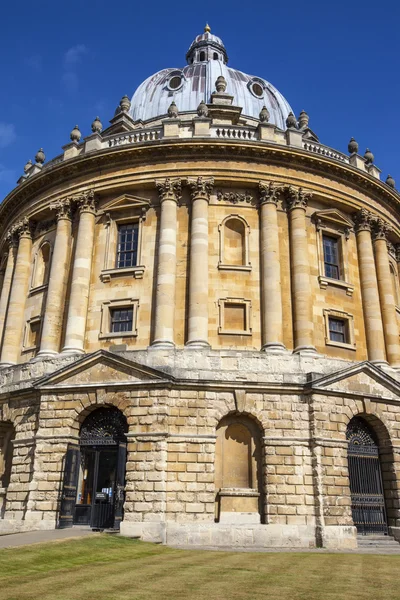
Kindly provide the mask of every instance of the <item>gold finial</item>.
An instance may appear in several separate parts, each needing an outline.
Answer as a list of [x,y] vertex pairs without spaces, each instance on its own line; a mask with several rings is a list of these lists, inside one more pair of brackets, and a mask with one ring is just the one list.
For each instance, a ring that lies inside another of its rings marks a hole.
[[205,34],[206,33],[210,33],[211,31],[211,29],[209,25],[208,24],[207,22],[206,25],[204,29]]

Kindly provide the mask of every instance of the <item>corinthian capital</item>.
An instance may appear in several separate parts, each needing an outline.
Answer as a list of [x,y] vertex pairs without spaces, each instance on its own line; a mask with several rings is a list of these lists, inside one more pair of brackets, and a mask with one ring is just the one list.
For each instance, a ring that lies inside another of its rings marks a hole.
[[205,200],[209,201],[210,195],[213,189],[214,183],[214,177],[207,178],[201,177],[197,178],[188,178],[187,182],[191,190],[192,199],[194,200],[200,198],[207,199]]
[[177,202],[181,196],[181,179],[177,178],[173,179],[168,178],[161,180],[156,180],[155,184],[159,193],[161,203],[165,200],[172,200]]
[[306,209],[308,202],[312,197],[312,193],[309,191],[301,187],[288,186],[286,189],[286,196],[289,210],[292,210],[296,208]]
[[372,234],[373,240],[383,240],[388,242],[388,235],[392,229],[382,218],[377,218],[372,220]]
[[72,207],[71,198],[66,198],[68,199],[61,200],[51,205],[50,204],[50,209],[55,210],[56,214],[57,221],[64,219],[71,220],[72,216]]
[[11,229],[11,234],[17,236],[19,239],[23,237],[31,238],[33,233],[34,225],[29,219],[28,217],[24,217],[21,221],[17,222]]
[[95,195],[93,190],[89,190],[72,199],[77,202],[80,212],[90,212],[94,213],[96,210],[96,202]]
[[283,186],[277,184],[273,182],[267,182],[259,181],[259,189],[260,203],[263,204],[267,203],[271,203],[276,205],[279,198],[284,190]]
[[14,228],[13,228],[6,234],[6,238],[8,246],[9,249],[17,247],[18,243],[18,238],[14,230]]
[[372,214],[365,209],[362,209],[356,213],[353,218],[355,225],[355,229],[356,233],[363,231],[371,231],[372,225]]

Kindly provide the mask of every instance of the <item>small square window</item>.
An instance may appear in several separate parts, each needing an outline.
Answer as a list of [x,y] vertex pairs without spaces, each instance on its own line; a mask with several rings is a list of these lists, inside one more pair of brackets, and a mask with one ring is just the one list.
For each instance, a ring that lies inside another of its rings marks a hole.
[[137,265],[138,247],[138,243],[139,223],[130,223],[128,224],[122,224],[118,226],[118,240],[117,247],[116,268],[129,268]]
[[334,279],[340,279],[340,256],[339,239],[328,235],[323,235],[323,242],[324,262],[325,276]]
[[111,324],[110,329],[111,333],[128,332],[132,332],[133,322],[133,308],[132,307],[113,309],[110,310]]
[[127,337],[133,337],[137,336],[137,324],[139,303],[137,299],[128,299],[116,300],[104,302],[101,309],[101,321],[99,339]]
[[354,323],[354,318],[351,314],[333,309],[325,309],[323,310],[325,325],[325,343],[329,346],[336,346],[352,350],[356,350]]
[[331,341],[343,343],[348,343],[347,328],[347,324],[346,320],[329,317],[329,337]]

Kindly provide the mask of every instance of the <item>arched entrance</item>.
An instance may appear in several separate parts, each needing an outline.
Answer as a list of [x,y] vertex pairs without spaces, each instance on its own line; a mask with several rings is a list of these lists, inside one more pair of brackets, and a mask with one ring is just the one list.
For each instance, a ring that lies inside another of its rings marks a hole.
[[262,514],[262,470],[260,432],[255,422],[245,416],[232,415],[223,418],[217,429],[215,476],[216,496],[216,520],[221,522],[252,523],[260,523]]
[[[63,499],[60,513],[60,526],[64,527],[72,524],[89,525],[94,529],[119,528],[123,513],[126,458],[126,435],[128,427],[125,417],[116,407],[103,407],[95,410],[85,419],[81,427],[79,447],[71,444],[66,455]],[[72,514],[66,517],[64,513],[69,510]]]
[[4,518],[4,514],[6,509],[6,496],[8,487],[10,482],[13,456],[13,441],[15,437],[15,430],[11,422],[0,422],[0,518]]
[[378,440],[374,432],[365,420],[359,417],[354,417],[350,422],[347,428],[346,436],[349,443],[348,448],[348,461],[351,497],[351,504],[353,521],[359,533],[365,534],[378,533],[387,533],[388,529],[380,461]]

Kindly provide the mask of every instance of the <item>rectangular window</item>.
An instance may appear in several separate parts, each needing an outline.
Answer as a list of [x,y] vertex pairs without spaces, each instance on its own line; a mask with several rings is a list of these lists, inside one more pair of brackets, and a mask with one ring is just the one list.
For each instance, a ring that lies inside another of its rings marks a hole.
[[118,236],[117,255],[116,264],[117,268],[123,268],[137,266],[138,241],[139,223],[122,224],[118,226]]
[[331,278],[336,279],[340,279],[339,247],[339,239],[334,237],[323,235],[323,250],[324,254],[325,276]]
[[110,311],[111,321],[111,325],[110,329],[111,333],[130,332],[133,330],[133,307],[129,307],[125,308],[111,309]]
[[347,326],[347,321],[343,319],[339,319],[331,317],[329,317],[329,337],[331,341],[343,343],[348,343]]

